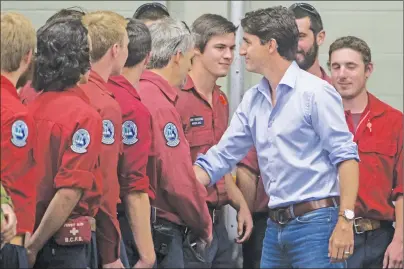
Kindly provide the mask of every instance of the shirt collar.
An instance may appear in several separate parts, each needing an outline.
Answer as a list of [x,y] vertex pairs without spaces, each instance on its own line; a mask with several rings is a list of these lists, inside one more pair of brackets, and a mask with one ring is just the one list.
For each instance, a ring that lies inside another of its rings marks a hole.
[[[182,90],[189,91],[193,89],[197,89],[195,87],[195,85],[191,77],[192,76],[187,75],[186,83],[182,88]],[[215,83],[214,90],[218,90],[222,87],[220,86],[216,84]]]
[[88,104],[90,104],[90,100],[88,96],[85,93],[80,87],[81,86],[75,86],[73,87],[68,89],[68,90],[66,91],[71,92],[77,95],[85,102]]
[[322,67],[320,65],[321,75],[322,73],[321,78],[326,81],[330,84],[332,84],[331,81],[331,79]]
[[[296,82],[297,76],[300,71],[300,69],[295,61],[293,61],[286,71],[278,85],[284,85],[288,87],[290,89],[294,89]],[[269,81],[264,77],[263,77],[260,82],[258,88],[258,90],[265,94],[269,91],[270,87]]]
[[154,84],[166,95],[168,99],[175,103],[177,99],[178,95],[176,88],[172,87],[168,82],[168,81],[161,76],[149,70],[145,70],[142,74],[140,80],[147,80]]
[[15,87],[9,79],[2,75],[1,76],[1,89],[2,91],[5,90],[10,94],[17,99],[19,99],[19,98],[16,87]]
[[141,100],[141,99],[137,91],[129,81],[122,75],[117,75],[119,76],[113,76],[109,77],[109,81],[123,88],[128,91],[131,95],[135,97],[136,99]]
[[368,92],[368,107],[370,111],[373,116],[378,116],[382,114],[383,114],[386,109],[386,105],[373,95],[372,94]]
[[113,97],[114,97],[113,93],[107,90],[106,85],[106,83],[96,71],[92,70],[90,72],[89,81],[92,82],[98,86],[101,90],[105,92],[109,95]]

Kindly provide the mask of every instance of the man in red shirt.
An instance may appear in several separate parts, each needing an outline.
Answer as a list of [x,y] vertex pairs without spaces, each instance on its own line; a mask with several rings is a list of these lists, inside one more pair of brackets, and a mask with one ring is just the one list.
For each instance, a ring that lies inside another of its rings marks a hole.
[[[342,97],[348,125],[354,136],[354,140],[358,145],[360,160],[360,181],[355,213],[357,217],[354,221],[355,243],[353,255],[348,259],[348,268],[403,268],[403,160],[403,114],[375,97],[367,91],[366,83],[373,70],[373,66],[370,49],[364,41],[354,36],[346,36],[338,39],[331,44],[329,51],[329,62],[332,82],[336,89]],[[393,221],[397,221],[394,230]]]
[[10,195],[14,205],[15,214],[18,221],[16,235],[6,244],[0,253],[0,262],[1,268],[24,268],[28,266],[26,252],[24,245],[25,233],[32,233],[35,221],[35,206],[37,177],[28,178],[28,175],[33,173],[35,164],[34,153],[34,148],[36,137],[36,133],[33,120],[26,107],[22,105],[18,97],[15,85],[22,74],[28,70],[36,45],[36,37],[35,30],[31,22],[25,16],[15,13],[8,12],[1,15],[1,111],[1,181],[6,191]]
[[[262,244],[265,232],[267,226],[266,222],[268,215],[264,212],[269,210],[262,205],[268,204],[269,199],[265,192],[259,171],[258,162],[254,147],[239,164],[237,171],[237,184],[245,197],[253,213],[254,228],[250,240],[243,245],[243,268],[259,268],[260,266]],[[294,13],[299,33],[299,37],[298,48],[296,56],[296,61],[300,68],[331,83],[331,80],[319,63],[318,55],[320,46],[322,45],[325,39],[325,31],[323,27],[321,16],[312,5],[305,3],[295,3],[288,8]]]
[[[32,78],[34,70],[33,69],[34,63],[33,65],[34,59],[33,59],[28,70],[21,76],[17,83],[17,87],[21,102],[26,105],[34,100],[40,92],[36,92],[32,86]],[[74,8],[69,8],[65,9],[62,9],[47,19],[46,24],[56,19],[69,18],[81,18],[86,14],[82,10]]]
[[[81,86],[86,95],[89,97],[91,105],[99,112],[103,120],[102,145],[102,149],[100,157],[101,169],[103,180],[103,192],[101,206],[96,216],[97,226],[97,243],[99,251],[100,263],[105,268],[124,268],[120,258],[121,238],[118,219],[117,221],[117,205],[119,201],[119,185],[117,173],[118,163],[118,158],[122,148],[122,139],[121,137],[122,127],[121,123],[122,117],[121,109],[113,94],[107,89],[107,82],[110,75],[120,75],[128,55],[128,37],[126,29],[127,21],[121,16],[116,13],[108,11],[99,11],[86,14],[82,19],[89,32],[92,43],[91,60],[92,66],[88,83]],[[122,250],[122,254],[127,253]]]
[[86,78],[90,69],[89,54],[90,49],[87,29],[83,26],[80,20],[56,20],[38,29],[38,51],[36,56],[33,83],[35,90],[43,92],[27,107],[33,116],[38,134],[35,144],[39,180],[35,230],[34,234],[25,242],[28,254],[30,267],[41,268],[53,268],[62,266],[66,268],[82,268],[88,266],[89,254],[91,250],[91,235],[95,227],[94,217],[99,206],[102,180],[96,173],[101,146],[101,119],[97,112],[89,105],[88,99],[83,92],[77,85],[81,77]]
[[212,241],[212,221],[205,201],[207,193],[205,188],[197,180],[193,171],[189,145],[183,132],[181,119],[175,107],[178,97],[178,91],[175,87],[181,87],[185,85],[187,74],[191,67],[191,61],[193,57],[194,39],[186,24],[170,18],[165,18],[150,25],[149,28],[152,39],[152,50],[150,60],[148,64],[149,69],[142,74],[139,86],[139,92],[143,103],[149,110],[152,120],[152,143],[147,172],[151,183],[156,192],[156,198],[152,204],[157,210],[157,217],[153,224],[154,245],[156,252],[158,266],[164,268],[184,268],[183,242],[186,234],[190,231],[193,236],[192,243],[198,251]]
[[155,255],[151,233],[150,218],[150,203],[149,198],[154,199],[154,191],[150,189],[150,183],[146,171],[151,145],[151,117],[147,108],[143,105],[135,87],[138,83],[147,62],[151,48],[151,37],[147,26],[139,20],[129,19],[127,29],[129,38],[128,57],[122,75],[109,77],[108,88],[114,95],[122,110],[122,127],[123,151],[119,158],[118,177],[120,184],[120,196],[123,203],[118,205],[118,219],[129,262],[130,267],[143,268],[152,268],[155,262]]
[[[204,153],[219,141],[227,127],[229,118],[229,105],[225,94],[216,83],[218,78],[226,76],[234,57],[236,26],[225,18],[215,14],[204,14],[195,20],[192,26],[192,32],[196,35],[195,54],[192,64],[192,69],[189,73],[186,83],[179,92],[176,107],[181,117],[185,135],[189,144],[193,163],[199,153]],[[236,241],[240,243],[249,238],[252,228],[251,214],[241,192],[234,183],[232,175],[228,174],[214,186],[207,188],[208,193],[207,202],[213,223],[213,240],[207,251],[204,264],[195,258],[191,250],[186,252],[184,256],[186,268],[193,267],[198,263],[206,267],[213,268],[224,267],[231,268],[235,266],[232,256],[234,246],[228,237],[222,210],[223,206],[230,204],[238,211],[239,231],[240,238]]]

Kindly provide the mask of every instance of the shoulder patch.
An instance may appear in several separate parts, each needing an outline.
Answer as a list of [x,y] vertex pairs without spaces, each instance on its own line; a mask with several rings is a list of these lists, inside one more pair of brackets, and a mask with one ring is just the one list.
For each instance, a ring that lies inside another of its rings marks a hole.
[[72,150],[73,151],[80,154],[87,152],[87,147],[89,146],[90,142],[90,136],[89,132],[85,129],[78,129],[74,134],[72,140],[72,144],[70,147]]
[[27,141],[29,131],[28,128],[27,124],[22,120],[18,120],[14,122],[11,128],[12,135],[11,142],[17,147],[23,147],[27,144],[26,139]]
[[137,137],[138,133],[137,126],[133,121],[127,120],[129,121],[125,121],[122,125],[122,135],[123,143],[126,145],[132,145],[138,142],[138,138]]
[[170,122],[166,124],[164,128],[164,135],[167,142],[166,144],[170,147],[175,147],[180,143],[178,131],[177,127],[172,123]]
[[109,145],[113,144],[115,140],[114,139],[114,126],[111,120],[103,120],[103,130],[102,143]]

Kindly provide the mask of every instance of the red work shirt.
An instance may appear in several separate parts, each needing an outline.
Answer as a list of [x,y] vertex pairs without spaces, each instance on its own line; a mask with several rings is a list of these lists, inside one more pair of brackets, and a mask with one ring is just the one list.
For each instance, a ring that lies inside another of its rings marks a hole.
[[38,188],[36,220],[36,228],[40,223],[46,210],[58,189],[63,188],[79,188],[83,190],[83,195],[71,214],[70,218],[81,216],[94,216],[98,209],[101,196],[102,180],[95,172],[99,164],[99,156],[101,149],[101,119],[97,112],[90,106],[88,98],[78,86],[61,92],[45,92],[37,96],[34,101],[28,104],[29,112],[33,115],[38,135],[35,149],[37,149],[36,157],[38,165],[39,183]]
[[253,212],[264,212],[268,211],[268,207],[269,199],[267,194],[266,194],[262,179],[260,175],[260,174],[257,157],[257,153],[255,147],[253,147],[248,153],[244,159],[237,165],[241,165],[246,167],[257,176],[257,181],[256,198],[253,205]]
[[150,186],[150,182],[148,177],[146,171],[151,144],[151,117],[149,111],[141,101],[139,94],[129,81],[122,75],[118,76],[109,77],[108,88],[114,95],[122,110],[122,131],[123,153],[119,156],[118,177],[120,185],[120,197],[124,197],[129,193],[133,191],[147,192],[152,199],[156,198],[154,192]]
[[327,74],[323,68],[321,66],[320,68],[321,72],[322,76],[321,74],[321,79],[325,80],[326,81],[330,84],[332,84],[331,79]]
[[[178,100],[175,106],[181,117],[182,121],[182,125],[188,142],[190,147],[192,162],[195,162],[196,158],[199,153],[205,154],[212,146],[217,144],[228,126],[229,112],[229,107],[227,99],[225,95],[220,89],[220,87],[216,85],[213,91],[212,102],[213,106],[211,106],[204,96],[198,93],[190,76],[188,76],[186,85],[178,93]],[[228,204],[229,199],[226,191],[224,177],[212,187],[207,187],[208,195],[207,202],[210,207],[219,209],[222,206]]]
[[120,107],[114,96],[107,88],[107,84],[96,72],[92,70],[87,84],[80,85],[81,87],[90,100],[90,104],[99,112],[103,121],[102,143],[100,159],[100,165],[103,181],[103,191],[102,200],[99,212],[96,216],[97,226],[97,242],[100,253],[102,264],[107,264],[116,261],[120,256],[120,234],[119,223],[117,219],[117,205],[119,202],[119,185],[117,172],[118,162],[118,158],[122,148],[121,141],[122,125],[121,127],[122,116]]
[[[32,233],[34,228],[35,220],[36,186],[39,178],[35,175],[36,169],[34,155],[34,150],[36,139],[36,131],[33,119],[25,106],[21,104],[15,86],[5,77],[1,75],[1,175],[1,181],[8,194],[10,195],[14,205],[14,210],[18,220],[17,225],[17,234],[24,234],[26,231]],[[32,175],[32,177],[27,176]]]
[[153,204],[157,209],[157,216],[177,224],[187,226],[198,236],[207,239],[212,233],[212,223],[206,202],[206,197],[207,193],[205,187],[197,180],[193,170],[193,166],[189,146],[182,128],[181,118],[175,107],[175,103],[178,97],[176,88],[170,86],[166,80],[160,76],[152,72],[147,70],[142,75],[140,80],[139,91],[143,104],[148,108],[152,118],[152,147],[147,172],[152,185],[156,191],[156,198]]
[[41,92],[36,92],[34,88],[32,86],[31,81],[28,81],[19,91],[19,95],[21,102],[25,105],[32,102],[40,93]]
[[346,119],[350,130],[354,136],[354,141],[358,144],[359,156],[361,161],[359,163],[360,174],[358,196],[355,209],[356,216],[379,220],[395,221],[395,215],[394,206],[391,202],[396,200],[398,196],[403,194],[403,113],[397,110],[384,103],[368,92],[368,106],[362,114],[355,133],[350,111],[346,111]]

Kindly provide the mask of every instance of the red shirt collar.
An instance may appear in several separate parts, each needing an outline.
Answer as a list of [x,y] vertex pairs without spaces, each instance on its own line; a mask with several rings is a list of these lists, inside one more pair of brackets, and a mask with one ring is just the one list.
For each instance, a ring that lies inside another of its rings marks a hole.
[[66,91],[76,94],[88,104],[90,104],[90,100],[83,90],[83,89],[80,88],[80,86],[76,86],[72,88],[70,88]]
[[9,79],[2,75],[1,76],[1,89],[2,91],[5,90],[11,95],[17,99],[19,99],[19,98],[16,87],[15,87]]
[[176,102],[178,96],[177,89],[169,85],[168,81],[159,75],[151,71],[147,70],[145,70],[142,74],[140,80],[147,80],[156,85],[172,102]]
[[331,79],[327,74],[324,69],[320,66],[321,74],[322,72],[321,79],[322,79],[326,81],[330,84],[332,84],[331,81]]
[[129,81],[122,75],[117,75],[119,76],[113,76],[109,77],[109,81],[125,89],[126,90],[137,99],[140,100],[142,100],[141,99],[137,91]]
[[90,72],[89,81],[94,83],[95,84],[102,90],[108,94],[113,97],[114,96],[111,92],[107,90],[106,85],[106,83],[96,71],[92,70]]
[[[366,107],[362,113],[367,113],[365,112],[370,111],[370,117],[374,117],[383,114],[386,109],[386,105],[373,95],[371,93],[367,92],[368,98],[368,103]],[[344,113],[348,115],[351,114],[350,110],[348,110]]]
[[[182,88],[182,90],[188,91],[194,89],[195,89],[195,87],[194,83],[192,79],[188,74],[187,77],[186,83]],[[219,90],[221,87],[219,85],[215,85],[214,91],[215,90]]]

